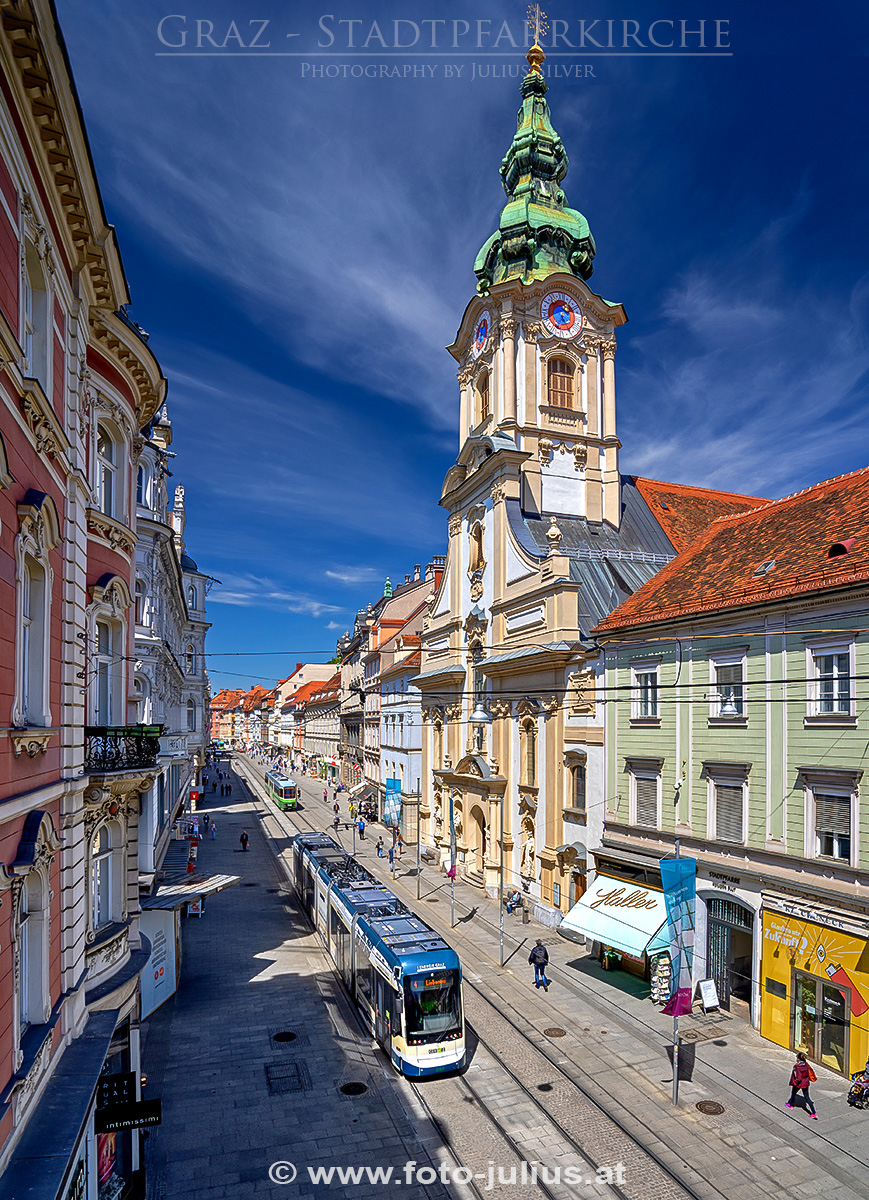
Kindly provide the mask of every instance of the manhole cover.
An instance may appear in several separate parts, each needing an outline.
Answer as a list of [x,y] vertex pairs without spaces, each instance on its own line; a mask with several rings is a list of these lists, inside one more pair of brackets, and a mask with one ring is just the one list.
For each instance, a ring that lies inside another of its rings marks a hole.
[[701,1101],[695,1104],[696,1109],[705,1115],[715,1116],[713,1115],[721,1115],[725,1111],[724,1106],[717,1102],[711,1101]]
[[279,1031],[273,1035],[273,1040],[276,1042],[291,1042],[295,1040],[297,1036],[295,1032],[289,1031]]
[[543,1032],[544,1036],[551,1038],[559,1038],[565,1036],[566,1032],[563,1028],[556,1027],[545,1028]]
[[358,1096],[367,1092],[367,1085],[361,1082],[354,1081],[345,1084],[340,1087],[340,1092],[345,1095],[350,1096]]
[[264,1064],[268,1090],[270,1095],[278,1095],[311,1090],[311,1084],[310,1075],[306,1063],[291,1063],[289,1064]]
[[432,903],[437,903],[439,902],[439,898],[427,898],[427,902]]

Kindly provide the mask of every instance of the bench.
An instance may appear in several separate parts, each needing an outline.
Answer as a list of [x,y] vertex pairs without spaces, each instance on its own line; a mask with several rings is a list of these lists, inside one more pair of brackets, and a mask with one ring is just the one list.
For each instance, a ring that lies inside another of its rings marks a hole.
[[430,864],[438,864],[440,860],[440,855],[438,851],[431,848],[424,848],[420,853],[421,860]]

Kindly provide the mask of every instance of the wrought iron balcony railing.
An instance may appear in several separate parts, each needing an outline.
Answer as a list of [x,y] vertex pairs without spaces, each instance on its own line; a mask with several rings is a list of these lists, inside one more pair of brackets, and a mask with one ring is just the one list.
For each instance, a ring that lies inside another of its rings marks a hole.
[[152,768],[156,766],[160,749],[159,739],[163,732],[163,725],[136,725],[120,727],[94,726],[85,728],[85,770],[91,772],[106,772]]

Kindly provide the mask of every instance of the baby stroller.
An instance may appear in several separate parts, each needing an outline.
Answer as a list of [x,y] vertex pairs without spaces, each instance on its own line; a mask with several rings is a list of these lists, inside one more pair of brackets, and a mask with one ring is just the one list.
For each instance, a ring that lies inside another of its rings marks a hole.
[[861,1109],[869,1107],[869,1061],[862,1070],[851,1075],[852,1082],[847,1097],[848,1104]]

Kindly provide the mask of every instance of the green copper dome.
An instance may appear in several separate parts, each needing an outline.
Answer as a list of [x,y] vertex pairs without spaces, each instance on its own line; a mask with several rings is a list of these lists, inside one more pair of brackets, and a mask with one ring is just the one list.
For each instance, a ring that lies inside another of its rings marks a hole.
[[561,140],[551,125],[549,107],[545,99],[547,85],[539,69],[544,53],[534,46],[528,57],[531,66],[521,85],[522,106],[518,114],[516,133],[500,168],[503,184],[509,199],[502,211],[498,229],[486,242],[477,256],[474,267],[480,293],[485,294],[492,285],[513,278],[520,278],[525,282],[543,278],[555,272],[569,272],[586,281],[592,274],[595,245],[586,217],[568,206],[561,184],[568,170],[568,157]]

